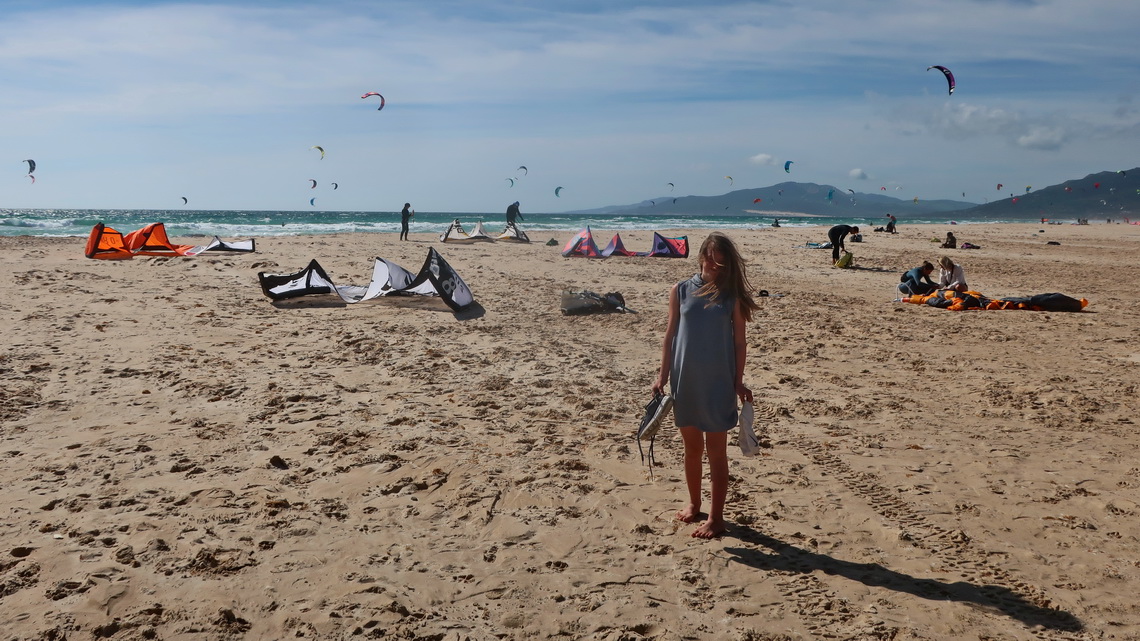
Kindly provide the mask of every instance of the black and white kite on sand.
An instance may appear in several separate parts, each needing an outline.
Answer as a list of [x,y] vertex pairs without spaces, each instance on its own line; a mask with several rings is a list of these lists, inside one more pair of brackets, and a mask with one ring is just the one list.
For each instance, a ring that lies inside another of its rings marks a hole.
[[225,241],[216,236],[210,242],[203,246],[201,251],[232,252],[240,252],[247,253],[256,251],[255,243],[255,239],[229,241]]
[[493,242],[494,240],[484,229],[481,221],[477,222],[470,233],[466,232],[458,219],[455,219],[449,226],[447,230],[439,236],[440,242],[461,243],[488,242]]
[[279,275],[259,273],[258,277],[263,291],[268,297],[276,301],[309,295],[324,294],[336,294],[346,303],[357,303],[388,295],[415,295],[438,296],[455,312],[463,311],[474,303],[473,295],[464,281],[434,248],[429,248],[427,257],[418,274],[414,274],[394,263],[378,257],[375,261],[371,282],[366,286],[336,285],[314,258],[305,269],[293,274]]
[[496,240],[510,241],[514,242],[529,243],[530,240],[526,233],[515,225],[508,223],[502,233],[496,237]]

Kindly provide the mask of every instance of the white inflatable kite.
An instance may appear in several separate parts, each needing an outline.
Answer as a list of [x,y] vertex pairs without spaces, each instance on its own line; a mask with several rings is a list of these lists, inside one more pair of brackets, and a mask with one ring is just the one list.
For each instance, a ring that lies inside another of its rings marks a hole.
[[357,303],[389,295],[415,295],[438,296],[455,312],[462,311],[474,303],[473,295],[464,281],[434,248],[429,248],[428,255],[418,274],[414,274],[394,263],[378,257],[375,261],[371,282],[366,286],[336,285],[314,258],[305,269],[292,274],[278,275],[259,273],[258,277],[264,294],[275,301],[316,294],[336,294],[346,303]]

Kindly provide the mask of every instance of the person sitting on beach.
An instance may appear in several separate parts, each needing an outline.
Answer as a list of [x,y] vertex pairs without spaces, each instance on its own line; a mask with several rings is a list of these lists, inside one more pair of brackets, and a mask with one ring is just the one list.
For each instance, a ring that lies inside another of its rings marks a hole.
[[949,289],[962,292],[968,290],[963,268],[960,264],[955,264],[948,256],[944,256],[939,259],[940,271],[938,285],[940,289]]
[[840,224],[832,227],[828,232],[828,237],[831,244],[832,252],[832,262],[833,264],[839,260],[840,256],[840,251],[845,251],[844,240],[849,234],[858,234],[860,229],[856,226],[852,226]]
[[934,265],[927,260],[923,264],[908,271],[902,277],[901,282],[898,288],[900,292],[909,295],[924,295],[929,294],[938,289],[938,285],[929,278],[934,269]]
[[885,232],[893,234],[897,233],[896,230],[896,217],[892,214],[888,214],[889,221],[885,228]]
[[955,249],[958,247],[956,238],[953,232],[948,231],[944,242],[941,246],[941,248]]

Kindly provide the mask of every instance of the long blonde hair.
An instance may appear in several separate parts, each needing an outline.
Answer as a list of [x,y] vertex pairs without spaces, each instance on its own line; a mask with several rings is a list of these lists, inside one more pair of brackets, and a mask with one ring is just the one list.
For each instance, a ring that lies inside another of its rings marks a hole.
[[712,250],[718,251],[725,261],[718,273],[716,281],[707,283],[697,290],[696,295],[707,297],[711,301],[717,301],[723,296],[736,299],[741,308],[745,322],[751,321],[754,312],[759,308],[752,295],[752,288],[747,277],[745,264],[734,242],[721,232],[713,232],[701,243],[698,259],[702,268]]

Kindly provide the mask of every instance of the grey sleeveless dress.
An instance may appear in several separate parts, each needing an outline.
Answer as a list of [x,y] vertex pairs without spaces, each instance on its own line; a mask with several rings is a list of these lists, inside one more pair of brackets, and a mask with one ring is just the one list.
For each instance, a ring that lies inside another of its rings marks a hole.
[[676,286],[680,310],[679,324],[673,341],[670,384],[674,402],[674,417],[677,427],[695,427],[704,432],[725,432],[737,424],[737,399],[734,386],[736,365],[732,326],[735,299],[725,299],[709,305],[709,299],[696,295],[696,291],[705,284],[698,274]]

